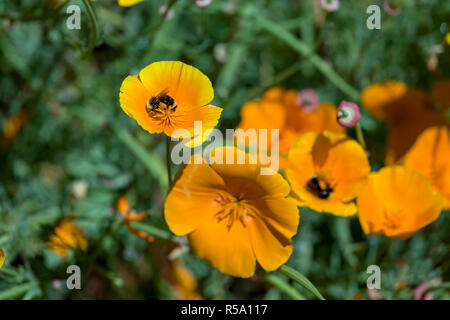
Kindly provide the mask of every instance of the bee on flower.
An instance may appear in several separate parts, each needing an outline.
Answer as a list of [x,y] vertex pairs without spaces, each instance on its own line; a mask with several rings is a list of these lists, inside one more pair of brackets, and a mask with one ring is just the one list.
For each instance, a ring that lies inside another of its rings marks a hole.
[[[168,136],[179,138],[190,138],[197,145],[203,141],[203,135],[194,138],[194,121],[201,121],[204,132],[215,127],[223,109],[209,104],[214,96],[213,87],[208,77],[194,67],[178,61],[161,61],[153,63],[141,70],[138,75],[129,76],[124,80],[120,89],[120,105],[124,112],[137,121],[139,125],[150,133],[159,133],[163,132]],[[176,134],[176,129],[182,129],[189,132],[190,137],[181,137]]]

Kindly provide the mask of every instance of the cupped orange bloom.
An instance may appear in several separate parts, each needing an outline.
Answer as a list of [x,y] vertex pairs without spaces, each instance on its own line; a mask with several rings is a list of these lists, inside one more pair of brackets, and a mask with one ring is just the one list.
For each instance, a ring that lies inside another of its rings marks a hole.
[[414,116],[425,108],[429,101],[427,94],[421,90],[409,87],[404,83],[397,81],[388,81],[374,84],[364,89],[361,95],[361,102],[363,106],[377,118],[383,120],[400,120],[407,119]]
[[239,277],[251,277],[254,273],[257,261],[264,270],[275,270],[287,261],[293,250],[291,238],[296,234],[299,220],[298,210],[294,199],[288,197],[290,187],[280,174],[274,172],[270,175],[261,175],[259,164],[250,164],[248,155],[234,147],[218,147],[212,153],[217,160],[229,156],[244,155],[247,164],[228,164],[215,162],[209,165],[204,161],[200,164],[191,163],[184,166],[179,172],[166,200],[165,207],[165,218],[172,232],[178,235],[188,235],[190,244],[196,254],[224,273]]
[[445,203],[444,205],[446,209],[450,209],[450,131],[448,126],[442,126],[438,127],[431,127],[424,131],[418,138],[415,143],[405,156],[404,159],[404,165],[417,171],[429,179],[435,187],[444,197]]
[[118,5],[125,7],[127,7],[132,6],[144,1],[145,0],[118,0]]
[[286,171],[286,176],[292,187],[292,191],[302,206],[306,206],[318,212],[325,212],[341,216],[350,216],[356,213],[356,206],[353,201],[358,195],[361,189],[366,182],[370,169],[367,157],[362,147],[355,141],[342,134],[337,134],[325,131],[323,134],[307,133],[301,136],[294,144],[289,153],[290,164]]
[[78,227],[72,220],[68,219],[63,219],[58,225],[55,229],[55,234],[51,235],[48,242],[47,241],[47,246],[59,255],[64,256],[66,255],[69,248],[75,249],[79,249],[83,251],[87,250],[88,244],[87,240],[81,228]]
[[414,116],[409,119],[393,122],[388,124],[387,149],[385,160],[386,165],[393,165],[398,163],[413,144],[422,131],[430,127],[445,124],[445,119],[442,114],[428,110],[420,111]]
[[447,81],[440,81],[435,84],[432,89],[431,94],[431,95],[433,102],[441,108],[446,109],[450,108],[450,80],[445,80]]
[[[308,113],[303,111],[297,104],[297,92],[294,90],[285,90],[280,87],[275,87],[266,91],[262,99],[249,102],[242,107],[241,112],[241,121],[238,127],[244,130],[251,129],[279,129],[279,138],[280,168],[284,168],[288,166],[289,162],[287,156],[290,148],[297,138],[307,132],[315,132],[319,133],[325,130],[338,133],[342,133],[346,130],[340,126],[336,120],[336,115],[337,109],[332,103],[320,103],[315,111]],[[267,145],[267,150],[271,150],[272,141],[268,138]],[[270,131],[267,136],[270,137]]]
[[435,191],[430,181],[423,176],[412,169],[401,166],[390,166],[384,168],[377,172],[370,175],[367,185],[363,189],[357,201],[359,219],[362,227],[365,233],[370,235],[383,234],[389,237],[404,239],[410,236],[418,230],[436,220],[441,212],[443,201],[442,197],[439,193]]
[[183,129],[188,131],[192,138],[194,134],[194,121],[201,121],[203,132],[212,128],[218,123],[222,108],[209,105],[214,96],[213,88],[209,78],[197,69],[191,66],[178,61],[162,61],[153,63],[141,70],[139,75],[129,76],[123,81],[120,91],[120,104],[122,108],[128,115],[136,120],[141,127],[151,133],[164,133],[169,136],[173,136],[176,129]]

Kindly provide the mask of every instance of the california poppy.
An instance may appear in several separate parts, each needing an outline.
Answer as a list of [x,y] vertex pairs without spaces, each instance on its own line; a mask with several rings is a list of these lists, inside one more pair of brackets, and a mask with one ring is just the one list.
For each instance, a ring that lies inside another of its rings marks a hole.
[[429,104],[429,99],[427,94],[421,90],[409,87],[402,82],[396,81],[387,81],[384,82],[373,84],[364,89],[361,95],[361,102],[364,108],[371,112],[378,119],[391,121],[394,120],[403,120],[411,118],[424,109],[427,104]]
[[389,237],[404,239],[410,236],[418,230],[436,220],[441,212],[443,201],[442,196],[437,193],[428,179],[411,169],[403,166],[390,166],[384,168],[377,172],[370,175],[367,185],[363,189],[357,201],[359,219],[362,227],[365,233],[370,235],[379,234],[383,234]]
[[[189,132],[191,138],[194,134],[194,121],[202,121],[202,134],[216,125],[223,109],[209,105],[214,96],[213,88],[209,78],[197,69],[191,66],[178,61],[162,61],[153,63],[141,70],[139,75],[129,76],[123,81],[120,91],[120,104],[122,108],[128,115],[136,120],[141,127],[151,133],[164,133],[169,136],[173,136],[176,129],[183,129]],[[177,138],[182,137],[177,134]]]
[[250,164],[250,156],[233,147],[218,147],[212,153],[215,159],[223,159],[229,155],[237,157],[239,155],[246,157],[246,164],[225,164],[225,162],[208,164],[204,161],[200,164],[191,163],[184,166],[178,173],[173,186],[167,197],[165,205],[165,218],[171,230],[177,235],[187,235],[191,246],[196,254],[226,274],[239,277],[251,277],[255,271],[256,261],[266,270],[275,270],[287,261],[293,250],[291,238],[296,234],[299,218],[295,200],[288,197],[290,187],[280,174],[274,172],[270,175],[260,175],[260,164]]
[[290,164],[286,170],[286,175],[295,196],[299,201],[300,205],[309,207],[317,212],[326,212],[341,216],[349,216],[356,213],[356,206],[353,201],[358,195],[362,187],[366,182],[370,169],[367,157],[362,147],[355,141],[342,134],[337,134],[325,131],[323,134],[307,133],[301,136],[294,144],[289,153]]
[[47,246],[59,255],[63,256],[66,255],[69,248],[75,249],[79,249],[84,251],[88,248],[88,243],[82,229],[69,219],[63,219],[58,225],[55,229],[55,234],[51,235],[48,242],[47,241]]
[[439,127],[432,127],[425,130],[418,138],[404,158],[404,165],[417,171],[429,179],[439,192],[444,196],[445,204],[445,208],[450,209],[450,132],[448,126],[441,126]]
[[388,124],[387,149],[385,159],[385,164],[390,165],[397,164],[403,157],[423,130],[432,126],[442,125],[445,124],[445,119],[442,114],[429,110],[423,110],[417,112],[415,115],[402,121],[396,121]]
[[[286,168],[289,162],[287,156],[291,146],[298,137],[306,132],[321,132],[325,130],[338,133],[344,132],[344,129],[336,121],[336,107],[329,103],[321,103],[312,110],[305,112],[298,104],[298,93],[294,90],[285,90],[279,87],[275,87],[268,90],[260,100],[254,100],[244,105],[241,110],[241,122],[237,127],[244,130],[251,129],[279,129],[279,140],[280,168]],[[267,144],[267,150],[271,150],[272,142],[269,140]]]

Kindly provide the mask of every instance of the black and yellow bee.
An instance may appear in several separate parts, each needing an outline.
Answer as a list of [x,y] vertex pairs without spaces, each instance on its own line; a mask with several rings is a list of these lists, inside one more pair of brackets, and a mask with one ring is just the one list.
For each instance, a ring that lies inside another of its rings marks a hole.
[[146,110],[148,113],[157,111],[160,107],[160,103],[166,104],[166,108],[170,108],[173,111],[175,111],[177,106],[175,100],[167,94],[169,90],[165,89],[157,95],[153,97],[147,102],[146,106]]

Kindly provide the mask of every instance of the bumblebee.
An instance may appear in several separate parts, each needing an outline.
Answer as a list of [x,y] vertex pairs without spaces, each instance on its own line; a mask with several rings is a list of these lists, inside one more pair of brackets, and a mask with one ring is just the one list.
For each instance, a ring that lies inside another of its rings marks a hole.
[[160,103],[166,104],[166,108],[170,108],[170,110],[175,111],[177,106],[175,100],[167,94],[169,90],[165,89],[157,95],[153,97],[147,102],[146,107],[146,111],[149,113],[153,113],[159,109],[160,107]]
[[308,181],[307,185],[307,189],[312,193],[321,199],[327,199],[333,191],[333,189],[327,182],[325,189],[322,188],[320,184],[319,180],[317,176],[314,176]]

